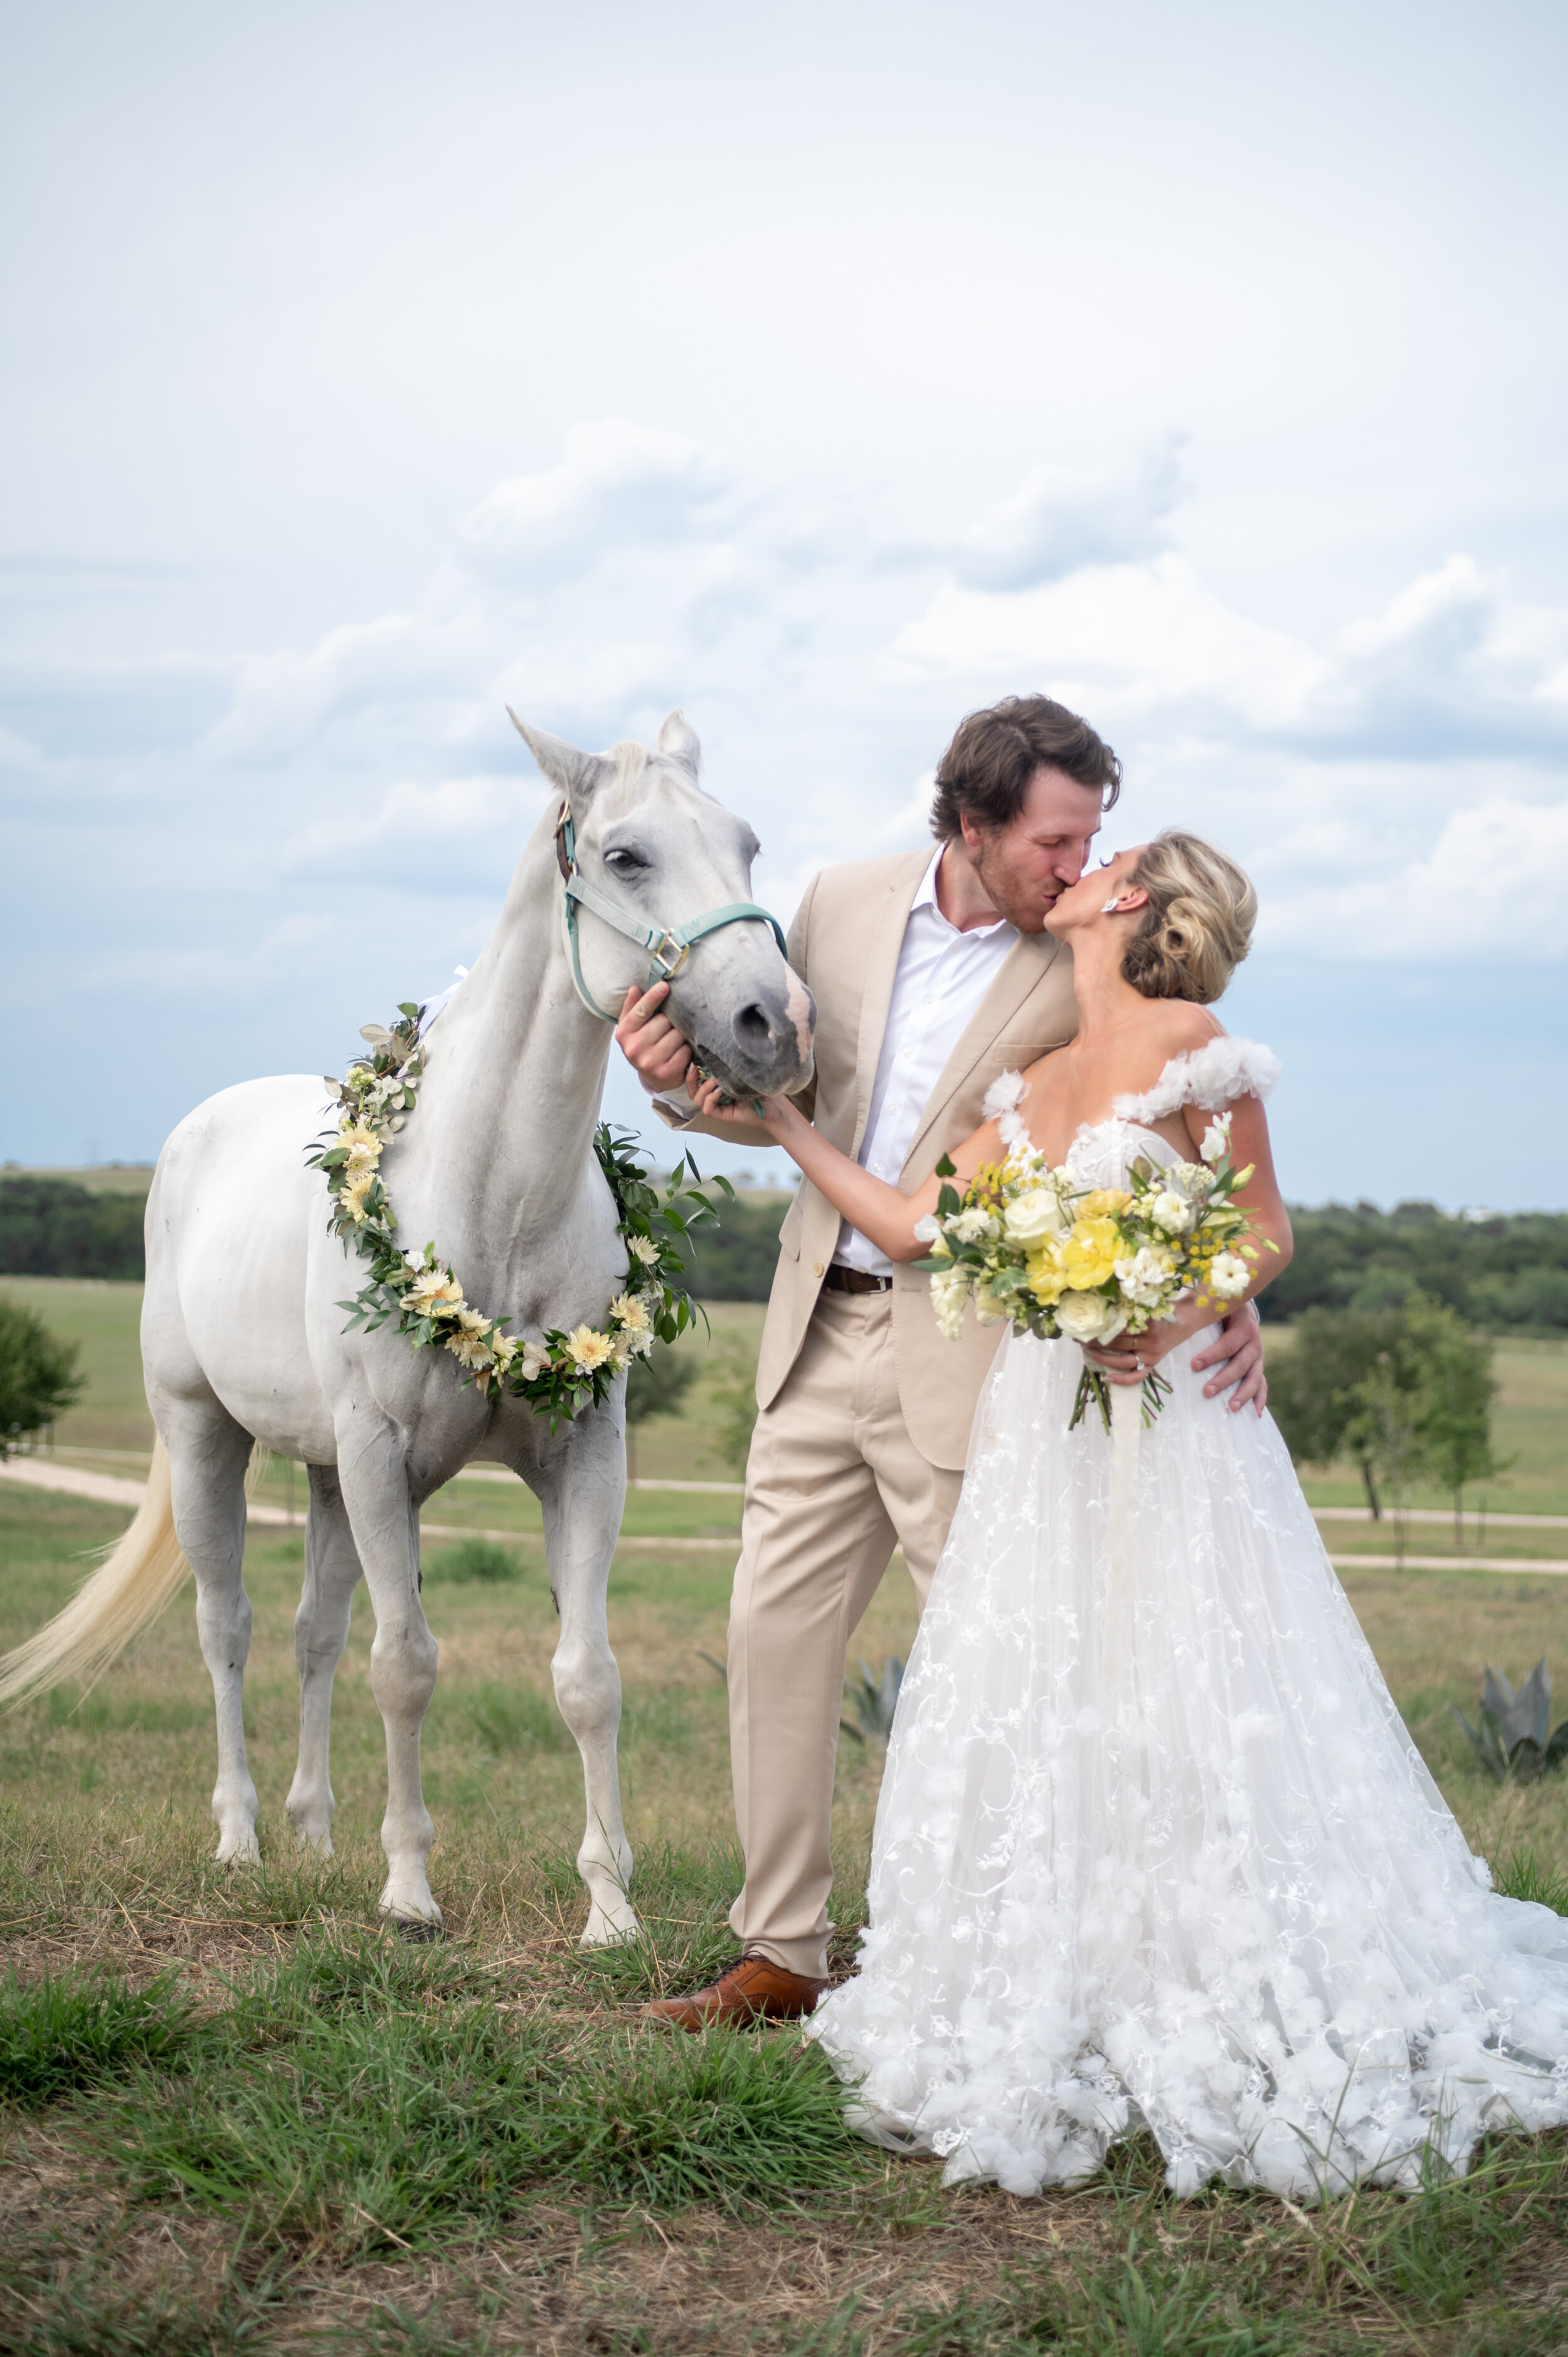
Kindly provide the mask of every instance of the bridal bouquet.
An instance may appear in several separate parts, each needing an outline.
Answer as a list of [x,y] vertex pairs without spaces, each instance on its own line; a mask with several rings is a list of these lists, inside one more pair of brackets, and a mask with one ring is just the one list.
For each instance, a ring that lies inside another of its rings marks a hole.
[[[980,1168],[964,1191],[944,1183],[935,1210],[915,1231],[929,1246],[932,1303],[942,1333],[955,1340],[970,1297],[983,1324],[1009,1320],[1016,1330],[1043,1338],[1064,1336],[1081,1343],[1106,1343],[1174,1316],[1176,1302],[1192,1292],[1222,1307],[1248,1290],[1256,1256],[1245,1213],[1233,1200],[1253,1172],[1232,1168],[1228,1112],[1208,1124],[1198,1161],[1161,1168],[1142,1157],[1132,1165],[1127,1189],[1084,1189],[1021,1138],[1000,1163]],[[1086,1366],[1072,1420],[1077,1425],[1091,1397],[1110,1427],[1109,1387],[1100,1371]],[[1171,1386],[1153,1372],[1144,1384],[1147,1409],[1155,1413]],[[945,1181],[955,1174],[945,1156],[937,1171]]]

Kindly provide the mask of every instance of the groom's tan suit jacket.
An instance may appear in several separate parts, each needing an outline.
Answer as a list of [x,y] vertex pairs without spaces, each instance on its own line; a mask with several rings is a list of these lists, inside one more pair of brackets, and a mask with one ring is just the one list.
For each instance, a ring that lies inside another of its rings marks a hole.
[[[811,879],[789,932],[789,963],[814,995],[817,1011],[814,1082],[800,1101],[823,1135],[854,1157],[865,1134],[906,924],[932,852],[928,849],[824,869]],[[1077,1026],[1069,952],[1047,935],[1020,937],[957,1042],[923,1112],[897,1184],[910,1193],[931,1175],[938,1161],[981,1125],[985,1092],[1003,1071],[1021,1068],[1073,1038]],[[942,1340],[931,1308],[928,1275],[907,1265],[895,1271],[892,1308],[899,1398],[912,1441],[933,1465],[961,1470],[978,1394],[998,1344],[998,1329],[980,1327],[971,1312],[957,1343]],[[785,1221],[759,1357],[757,1397],[763,1409],[773,1404],[799,1357],[839,1234],[840,1214],[811,1183],[803,1179]],[[735,1140],[735,1125],[690,1124]]]

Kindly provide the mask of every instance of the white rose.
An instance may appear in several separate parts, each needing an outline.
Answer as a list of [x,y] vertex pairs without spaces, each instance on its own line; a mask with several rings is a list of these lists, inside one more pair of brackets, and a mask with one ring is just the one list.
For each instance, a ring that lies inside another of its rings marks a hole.
[[929,1244],[936,1243],[941,1237],[941,1230],[934,1214],[928,1213],[916,1222],[912,1232],[917,1241]]
[[1080,1343],[1107,1341],[1121,1332],[1128,1321],[1125,1308],[1098,1293],[1069,1290],[1064,1292],[1055,1308],[1059,1330]]
[[1245,1292],[1251,1281],[1251,1273],[1245,1261],[1234,1253],[1221,1253],[1216,1256],[1210,1267],[1208,1281],[1209,1288],[1222,1298],[1236,1298]]
[[1210,1166],[1216,1166],[1229,1153],[1230,1139],[1230,1114],[1227,1112],[1215,1119],[1207,1129],[1199,1149],[1203,1162]]
[[1192,1207],[1176,1192],[1167,1189],[1157,1195],[1150,1208],[1150,1215],[1155,1224],[1169,1234],[1181,1234],[1190,1226],[1193,1217]]
[[950,1223],[950,1233],[961,1243],[970,1243],[994,1239],[1000,1232],[996,1221],[980,1206],[971,1206],[960,1213]]
[[1008,1204],[1004,1215],[1005,1232],[1010,1240],[1026,1245],[1048,1237],[1061,1237],[1070,1227],[1055,1190],[1047,1187],[1036,1187],[1020,1195]]
[[961,1269],[934,1272],[930,1279],[931,1300],[939,1327],[945,1339],[957,1339],[961,1329],[964,1308],[968,1297],[970,1282],[968,1273]]
[[1153,1248],[1144,1246],[1130,1258],[1118,1259],[1114,1273],[1122,1294],[1133,1303],[1143,1308],[1156,1308],[1164,1299],[1173,1274],[1171,1261]]

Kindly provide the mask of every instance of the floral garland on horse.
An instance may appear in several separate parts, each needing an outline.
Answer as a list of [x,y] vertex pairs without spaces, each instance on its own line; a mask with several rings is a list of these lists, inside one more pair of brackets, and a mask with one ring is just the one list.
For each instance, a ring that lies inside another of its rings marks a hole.
[[325,1084],[343,1112],[306,1159],[324,1171],[332,1206],[328,1227],[370,1263],[370,1279],[356,1297],[338,1305],[369,1332],[392,1320],[414,1348],[445,1347],[464,1369],[464,1379],[492,1398],[510,1393],[555,1423],[605,1399],[614,1381],[633,1359],[651,1351],[655,1339],[671,1341],[697,1318],[678,1249],[699,1222],[717,1216],[701,1187],[709,1182],[733,1199],[733,1189],[721,1175],[705,1183],[689,1154],[675,1168],[665,1197],[649,1181],[631,1135],[597,1125],[594,1148],[613,1196],[630,1265],[627,1286],[607,1306],[605,1326],[547,1330],[541,1340],[521,1340],[466,1299],[461,1281],[428,1241],[420,1255],[403,1252],[396,1238],[397,1221],[379,1168],[385,1146],[414,1110],[424,1065],[418,1003],[401,1003],[395,1026],[366,1025],[360,1032],[371,1053],[354,1061],[340,1082],[328,1076]]

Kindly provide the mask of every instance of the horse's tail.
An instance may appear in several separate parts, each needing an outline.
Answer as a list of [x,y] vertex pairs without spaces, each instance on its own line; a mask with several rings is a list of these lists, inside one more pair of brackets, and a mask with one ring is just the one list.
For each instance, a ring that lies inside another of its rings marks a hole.
[[90,1688],[124,1649],[164,1609],[191,1570],[175,1531],[170,1463],[161,1437],[156,1438],[144,1499],[127,1530],[62,1610],[39,1631],[0,1659],[0,1708],[7,1708],[70,1679]]

